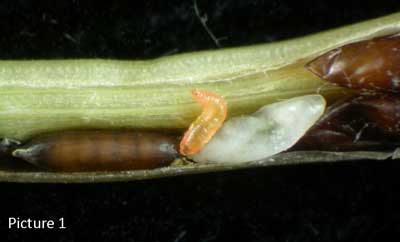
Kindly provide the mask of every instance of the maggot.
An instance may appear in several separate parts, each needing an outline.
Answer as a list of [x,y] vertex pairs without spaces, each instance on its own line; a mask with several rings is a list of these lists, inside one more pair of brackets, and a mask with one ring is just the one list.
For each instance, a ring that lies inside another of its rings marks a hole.
[[37,166],[58,171],[99,171],[122,170],[151,169],[169,165],[173,160],[179,156],[176,148],[179,141],[178,136],[174,134],[162,133],[147,131],[111,130],[81,130],[76,131],[69,131],[50,133],[34,138],[27,143],[16,149],[12,153],[13,156],[24,160]]
[[183,155],[189,155],[194,154],[200,151],[210,140],[213,136],[221,127],[227,115],[227,104],[225,100],[221,97],[215,94],[208,91],[200,90],[192,90],[192,97],[202,106],[203,110],[201,114],[197,118],[190,126],[184,135],[180,143],[180,153]]
[[294,145],[321,116],[325,110],[326,102],[322,95],[305,95],[270,104],[266,104],[255,113],[232,118],[226,121],[221,128],[204,147],[197,153],[189,156],[189,158],[198,163],[242,163],[259,161],[284,151]]
[[318,57],[307,64],[306,67],[312,72],[323,79],[341,86],[355,89],[374,90],[383,91],[400,92],[400,34],[388,36],[352,43],[330,51]]

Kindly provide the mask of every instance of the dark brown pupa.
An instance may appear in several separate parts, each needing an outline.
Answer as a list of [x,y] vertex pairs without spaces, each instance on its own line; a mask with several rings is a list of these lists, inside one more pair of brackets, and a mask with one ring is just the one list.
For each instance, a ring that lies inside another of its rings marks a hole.
[[360,95],[348,99],[339,101],[328,108],[323,116],[299,141],[291,150],[320,150],[343,151],[370,150],[392,150],[396,148],[400,145],[400,96],[388,93],[384,94]]
[[330,51],[318,57],[307,64],[306,67],[312,72],[323,79],[341,86],[356,89],[373,90],[399,92],[400,88],[400,35],[393,35],[352,43]]
[[89,130],[85,131],[68,131],[51,133],[34,138],[14,151],[13,156],[24,160],[40,167],[58,171],[100,171],[123,170],[152,169],[169,165],[179,155],[176,149],[179,141],[177,135],[171,134],[146,131],[112,130]]

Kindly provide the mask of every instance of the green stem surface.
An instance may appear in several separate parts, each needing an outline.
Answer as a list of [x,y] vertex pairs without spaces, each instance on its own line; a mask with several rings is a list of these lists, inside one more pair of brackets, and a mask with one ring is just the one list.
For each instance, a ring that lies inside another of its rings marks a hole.
[[238,115],[251,112],[266,104],[290,97],[319,92],[328,97],[344,95],[343,89],[328,85],[310,73],[303,67],[306,62],[324,52],[348,43],[376,36],[397,32],[400,28],[400,13],[300,38],[273,43],[211,51],[204,51],[177,55],[150,60],[140,61],[101,60],[97,59],[66,60],[0,61],[0,136],[18,139],[25,139],[42,132],[76,128],[152,128],[181,129],[186,128],[200,112],[200,107],[191,99],[189,92],[194,88],[206,89],[217,93],[227,99],[230,115]]

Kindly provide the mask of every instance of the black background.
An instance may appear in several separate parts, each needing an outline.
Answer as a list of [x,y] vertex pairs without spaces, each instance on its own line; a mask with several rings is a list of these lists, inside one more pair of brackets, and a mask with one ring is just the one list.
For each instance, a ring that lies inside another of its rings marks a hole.
[[[366,161],[355,163],[325,164],[264,168],[124,183],[67,185],[59,184],[0,184],[0,241],[100,241],[251,241],[386,241],[392,236],[400,235],[399,165],[397,161]],[[135,1],[0,1],[0,59],[75,58],[103,58],[142,59],[182,52],[217,48],[195,14],[193,1],[165,1],[161,0]],[[209,27],[224,48],[273,41],[307,34],[399,11],[400,5],[397,1],[363,1],[349,0],[344,3],[333,1],[307,1],[303,2],[255,0],[243,1],[226,0],[206,1],[198,0],[198,7],[202,16],[207,15]],[[7,229],[9,216],[36,219],[52,219],[65,218],[66,230],[22,231]]]

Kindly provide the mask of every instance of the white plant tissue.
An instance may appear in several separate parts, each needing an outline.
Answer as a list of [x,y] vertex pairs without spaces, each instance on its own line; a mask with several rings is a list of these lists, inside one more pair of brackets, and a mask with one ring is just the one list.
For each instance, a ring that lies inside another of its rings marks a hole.
[[189,157],[197,162],[220,163],[234,163],[254,161],[260,160],[276,154],[286,150],[293,146],[322,115],[326,106],[326,100],[320,95],[306,95],[267,105],[263,107],[251,115],[233,118],[224,123],[223,127],[219,130],[205,147],[199,152]]

